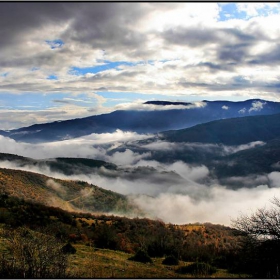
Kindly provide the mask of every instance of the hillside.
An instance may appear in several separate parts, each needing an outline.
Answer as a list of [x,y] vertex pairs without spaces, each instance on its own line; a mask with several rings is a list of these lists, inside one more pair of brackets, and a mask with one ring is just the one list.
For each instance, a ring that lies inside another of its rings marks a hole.
[[275,139],[268,142],[264,145],[241,151],[235,153],[230,155],[218,158],[214,161],[212,161],[209,165],[215,168],[215,174],[218,178],[222,178],[236,176],[246,176],[252,174],[257,174],[261,175],[280,170],[280,166],[279,162],[280,156],[280,139]]
[[46,205],[58,207],[67,210],[89,212],[102,212],[106,213],[110,212],[114,212],[122,214],[125,213],[129,214],[136,210],[132,205],[130,205],[126,197],[120,194],[107,190],[98,187],[81,181],[76,181],[55,179],[47,176],[31,172],[0,168],[0,192],[29,201],[37,202]]
[[276,114],[272,115],[265,115],[248,117],[236,118],[215,121],[194,126],[190,128],[163,132],[161,139],[173,142],[189,142],[212,143],[219,143],[227,145],[237,145],[244,144],[255,141],[268,141],[280,137],[280,114]]
[[122,178],[128,180],[141,180],[145,177],[156,177],[157,181],[168,182],[172,183],[176,180],[181,180],[182,178],[177,174],[171,171],[170,172],[158,170],[155,168],[149,166],[129,167],[121,167],[111,163],[99,160],[83,158],[60,158],[44,159],[38,160],[11,154],[0,153],[0,162],[3,161],[5,166],[7,162],[14,165],[17,169],[26,168],[30,169],[30,167],[35,168],[38,173],[44,173],[46,169],[52,172],[60,173],[68,176],[73,175],[98,175],[113,179]]
[[[221,101],[203,101],[200,105],[181,102],[153,101],[146,102],[142,110],[127,110],[129,111],[120,110],[105,114],[76,119],[41,124],[37,124],[27,127],[0,132],[1,135],[7,136],[18,141],[29,142],[48,142],[74,138],[95,133],[103,133],[107,132],[111,133],[119,129],[125,131],[133,131],[139,133],[156,133],[162,131],[187,128],[199,124],[215,120],[258,115],[266,115],[280,113],[280,103],[255,99],[237,102]],[[164,107],[164,111],[162,108],[157,110],[159,106]],[[151,108],[148,106],[155,106]]]
[[[179,226],[164,223],[160,221],[136,218],[132,219],[121,217],[101,215],[94,215],[82,213],[65,211],[55,207],[51,207],[25,201],[2,193],[0,197],[1,208],[0,219],[1,226],[0,235],[0,253],[5,255],[7,261],[10,257],[6,247],[5,241],[8,235],[3,234],[2,227],[8,231],[12,229],[28,231],[27,229],[56,237],[60,244],[70,243],[76,248],[77,253],[69,257],[69,270],[76,273],[75,277],[80,278],[112,276],[111,272],[107,270],[109,264],[114,273],[113,275],[123,277],[136,277],[142,275],[142,277],[152,277],[151,271],[171,277],[184,277],[173,269],[168,273],[170,266],[162,266],[164,256],[172,254],[180,259],[179,265],[175,267],[176,269],[188,262],[203,261],[216,266],[223,271],[220,275],[229,275],[226,269],[232,266],[234,258],[238,251],[242,237],[239,232],[231,228],[219,225],[205,224],[191,224]],[[153,263],[147,266],[140,263],[133,265],[129,258],[140,249],[145,249],[153,259]],[[122,261],[123,266],[120,271],[118,254],[123,256]],[[141,272],[136,267],[142,267]]]

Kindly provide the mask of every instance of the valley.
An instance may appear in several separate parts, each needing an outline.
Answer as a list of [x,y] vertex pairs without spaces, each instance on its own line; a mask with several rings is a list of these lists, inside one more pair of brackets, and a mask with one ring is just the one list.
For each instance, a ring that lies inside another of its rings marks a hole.
[[[247,242],[244,233],[231,226],[231,221],[236,219],[239,212],[254,206],[278,193],[280,124],[279,114],[272,114],[278,104],[261,101],[272,106],[265,114],[221,119],[189,126],[187,121],[184,128],[174,130],[173,121],[167,123],[161,131],[145,133],[136,130],[125,132],[117,124],[113,131],[104,130],[82,136],[79,132],[68,139],[44,138],[46,142],[36,141],[41,137],[36,127],[23,128],[1,136],[0,142],[4,148],[0,153],[0,175],[1,207],[2,251],[9,260],[6,265],[16,266],[9,256],[14,249],[6,242],[17,228],[36,236],[42,234],[56,238],[60,245],[70,244],[77,251],[66,258],[64,276],[81,278],[132,277],[150,277],[154,275],[175,278],[211,276],[227,278],[248,277],[252,272],[243,268],[236,258],[249,258],[242,244]],[[147,102],[154,106],[190,106],[190,103]],[[48,135],[57,135],[57,129],[51,124],[40,125]],[[131,261],[140,251],[151,259],[146,263]],[[162,262],[171,255],[179,261],[175,266],[166,266]],[[175,109],[165,110],[163,114],[171,120]],[[132,127],[137,127],[137,121],[130,117]],[[13,276],[22,276],[20,269],[13,272]],[[69,128],[78,120],[68,120]],[[255,100],[246,103],[253,107]],[[14,135],[26,135],[22,138],[15,138]],[[198,269],[191,270],[192,266],[202,266]],[[16,134],[21,130],[26,132]]]
[[40,1],[2,1],[0,7],[0,279],[151,279],[226,278],[280,279],[280,108],[279,43],[280,2],[196,2]]

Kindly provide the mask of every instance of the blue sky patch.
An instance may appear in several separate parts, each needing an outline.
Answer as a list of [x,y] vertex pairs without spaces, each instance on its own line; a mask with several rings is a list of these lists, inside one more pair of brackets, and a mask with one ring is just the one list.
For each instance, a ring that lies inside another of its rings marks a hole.
[[51,107],[55,107],[54,103],[51,101],[54,99],[62,99],[66,96],[70,96],[70,94],[54,93],[40,95],[42,94],[26,93],[25,93],[17,95],[8,93],[5,93],[1,92],[0,97],[0,103],[3,109],[25,110],[41,110],[46,109]]
[[101,92],[97,92],[97,94],[107,99],[103,106],[107,107],[111,107],[116,105],[120,103],[129,103],[140,99],[143,100],[143,104],[146,101],[158,100],[171,101],[183,101],[187,102],[190,101],[194,101],[194,98],[193,98],[189,96],[177,96],[157,94],[151,94],[153,95],[130,92],[109,92],[103,91]]
[[57,39],[53,40],[46,40],[45,42],[49,45],[51,49],[55,49],[60,48],[64,45],[64,42],[60,39]]
[[218,4],[220,8],[221,9],[219,13],[220,18],[220,21],[224,21],[232,19],[245,19],[247,15],[245,14],[247,13],[238,11],[237,7],[235,3],[230,3],[224,4],[224,3],[222,4]]
[[108,70],[113,69],[119,70],[117,68],[123,65],[128,66],[134,66],[141,63],[141,62],[136,63],[123,61],[112,62],[110,61],[104,61],[104,64],[99,65],[90,67],[72,67],[69,73],[73,75],[82,76],[88,73],[96,74],[97,73]]
[[58,77],[55,75],[50,75],[46,78],[49,80],[58,80]]
[[[239,11],[235,3],[218,3],[218,4],[220,8],[219,16],[220,21],[224,21],[232,19],[249,19],[257,15],[249,15],[244,11]],[[279,6],[275,7],[270,6],[263,3],[265,6],[256,7],[256,9],[258,16],[267,16],[271,14],[278,14],[279,12]],[[246,4],[250,5],[250,1]]]

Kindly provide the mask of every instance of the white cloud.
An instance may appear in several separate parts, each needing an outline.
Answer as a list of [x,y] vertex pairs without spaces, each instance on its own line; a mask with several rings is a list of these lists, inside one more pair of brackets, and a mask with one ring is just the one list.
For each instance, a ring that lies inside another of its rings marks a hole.
[[252,106],[249,110],[249,112],[254,111],[260,111],[264,108],[263,107],[266,103],[267,102],[255,101],[253,103],[252,101]]
[[[22,19],[16,18],[15,9],[10,9],[5,13],[6,6],[4,2],[1,7],[4,12],[1,23],[3,40],[0,45],[0,71],[1,91],[14,93],[31,92],[38,94],[58,93],[65,92],[75,94],[103,88],[115,92],[139,92],[149,94],[170,94],[178,96],[197,96],[204,99],[214,94],[226,98],[238,97],[244,99],[252,96],[279,101],[277,90],[278,73],[277,48],[275,44],[279,38],[279,26],[274,24],[280,19],[275,8],[279,7],[277,3],[236,3],[238,9],[255,18],[249,19],[233,19],[226,21],[218,21],[220,10],[218,3],[132,3],[82,3],[81,5],[57,3],[45,4],[40,7],[31,3],[27,8],[18,3],[14,3],[15,7],[23,9]],[[117,69],[110,69],[97,73],[93,72],[78,76],[71,72],[72,67],[96,67],[106,63],[106,61],[118,62],[122,61],[133,63],[123,65]],[[45,42],[60,39],[64,42],[63,46],[53,49]],[[46,79],[50,75],[57,75],[58,81]],[[101,102],[98,111],[106,111]],[[237,83],[234,77],[245,77]],[[18,24],[12,24],[17,20]],[[265,9],[266,15],[262,14]]]
[[56,182],[52,179],[48,179],[46,182],[46,186],[50,187],[54,190],[60,194],[65,195],[67,191],[66,191],[65,187],[64,187],[60,184]]
[[238,113],[243,114],[246,112],[246,108],[242,108],[244,109],[240,109],[238,112]]
[[138,134],[135,132],[127,131],[123,131],[119,129],[118,129],[113,133],[107,133],[95,134],[95,133],[74,139],[69,140],[69,142],[78,142],[82,141],[84,143],[91,143],[98,144],[114,142],[118,142],[122,141],[122,142],[126,141],[137,140],[141,140],[153,137],[153,135],[149,134]]
[[280,172],[276,172],[276,171],[274,172],[270,172],[272,173],[268,174],[268,177],[273,187],[275,187],[279,188],[280,186]]
[[[242,212],[252,211],[263,206],[274,196],[280,196],[280,191],[278,182],[280,177],[279,172],[273,172],[267,175],[271,187],[262,184],[264,178],[252,178],[242,177],[229,179],[241,182],[255,180],[261,184],[255,188],[242,188],[235,190],[231,190],[223,186],[211,183],[200,183],[209,176],[209,169],[205,166],[192,166],[179,161],[171,164],[163,164],[154,160],[150,161],[145,158],[145,154],[141,155],[128,150],[117,152],[109,157],[101,147],[90,147],[79,142],[79,151],[79,156],[102,157],[110,160],[115,159],[128,167],[124,169],[120,169],[115,172],[104,169],[90,174],[65,175],[55,172],[44,166],[37,167],[33,165],[20,166],[15,163],[4,161],[0,162],[0,167],[25,170],[44,174],[55,178],[86,181],[100,187],[131,196],[132,200],[147,213],[148,217],[159,218],[166,222],[181,224],[195,222],[209,222],[230,225],[231,219],[235,218]],[[73,151],[78,147],[69,141],[60,145],[58,142],[50,145],[30,144],[17,143],[13,140],[0,137],[0,147],[6,152],[10,152],[39,158],[57,156],[73,156]],[[63,186],[54,183],[49,179],[47,185],[63,194],[64,190]],[[89,190],[82,190],[81,195],[87,195]]]
[[258,208],[264,207],[274,196],[280,196],[280,190],[277,188],[269,188],[266,186],[262,186],[252,189],[229,190],[221,186],[213,186],[204,190],[208,193],[209,198],[205,197],[201,199],[192,199],[192,197],[188,195],[164,193],[161,194],[156,197],[139,196],[133,199],[139,206],[147,211],[153,219],[156,217],[161,219],[166,222],[170,222],[180,224],[199,222],[209,222],[230,225],[232,219],[236,219],[241,213],[250,213]]
[[221,107],[223,108],[221,109],[228,110],[229,108],[229,107],[225,105]]
[[118,165],[129,165],[134,164],[140,160],[144,158],[150,157],[152,155],[149,153],[142,153],[144,154],[135,153],[128,149],[127,149],[123,152],[115,152],[110,158],[112,162]]
[[[117,154],[112,156],[107,155],[107,150],[111,147],[116,147],[118,142],[144,139],[151,137],[148,135],[142,135],[132,132],[123,132],[118,129],[115,133],[93,134],[83,137],[73,139],[41,144],[33,144],[17,142],[11,138],[0,136],[0,152],[5,153],[9,153],[39,159],[58,157],[73,157],[96,158],[109,161],[118,160]],[[128,150],[123,155],[128,156],[129,162],[134,158],[134,153]],[[111,146],[104,148],[106,147],[98,146],[102,144],[108,144]],[[143,156],[139,155],[139,159]]]
[[129,103],[122,103],[115,106],[115,110],[138,110],[147,111],[164,110],[183,109],[203,108],[203,107],[207,106],[207,103],[203,102],[192,102],[191,104],[185,105],[171,105],[173,104],[167,105],[163,105],[147,104],[143,104],[146,102],[143,100],[136,100],[136,101]]
[[247,144],[244,144],[236,146],[223,146],[224,151],[228,154],[230,154],[238,152],[244,150],[253,148],[258,146],[262,146],[265,145],[265,142],[261,141],[253,141],[255,142],[251,142]]
[[260,3],[236,3],[237,8],[239,12],[245,12],[247,17],[247,18],[252,17],[258,16],[264,12],[269,13],[267,14],[275,13],[274,9],[276,8],[277,9],[279,8],[279,4],[277,3],[262,3],[258,2]]

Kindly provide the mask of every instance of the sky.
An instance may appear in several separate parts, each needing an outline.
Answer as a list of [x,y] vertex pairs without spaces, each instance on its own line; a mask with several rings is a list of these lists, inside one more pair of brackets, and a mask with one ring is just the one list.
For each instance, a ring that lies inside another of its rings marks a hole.
[[95,2],[0,2],[0,129],[11,129],[38,123],[83,117],[110,112],[119,109],[135,108],[135,104],[151,100],[162,100],[179,101],[224,100],[238,101],[254,98],[276,101],[280,101],[279,89],[280,85],[279,69],[280,51],[279,39],[280,3],[213,3],[183,3]]

